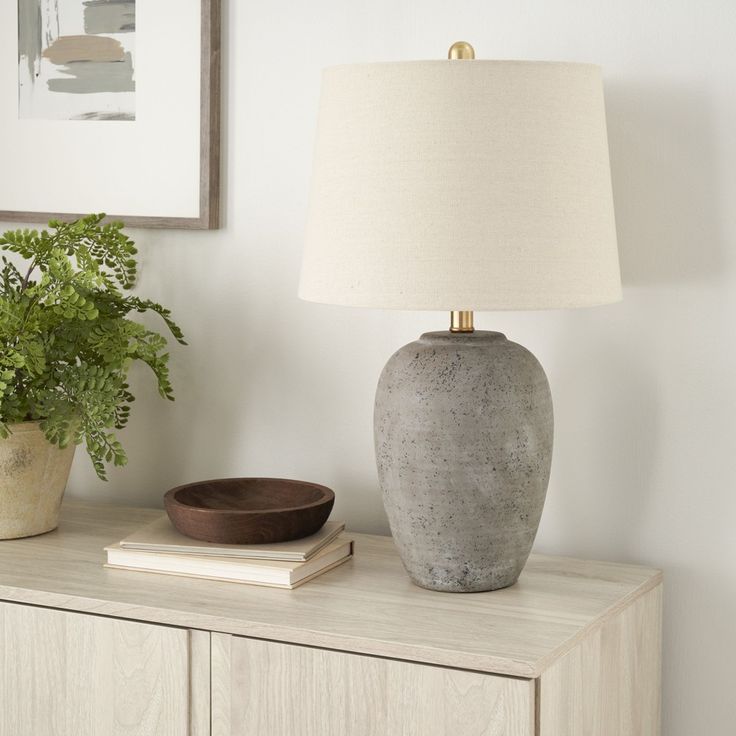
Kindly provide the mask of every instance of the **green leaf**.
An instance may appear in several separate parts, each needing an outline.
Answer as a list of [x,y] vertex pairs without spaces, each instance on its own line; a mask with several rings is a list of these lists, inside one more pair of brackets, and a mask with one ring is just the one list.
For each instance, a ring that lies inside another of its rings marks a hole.
[[124,234],[122,222],[106,223],[104,214],[92,214],[69,223],[51,221],[48,230],[11,230],[0,236],[0,437],[6,437],[11,423],[32,419],[40,420],[48,440],[60,446],[85,443],[96,473],[105,479],[105,462],[122,467],[128,458],[112,430],[126,426],[134,399],[128,385],[128,373],[136,361],[147,365],[154,374],[161,397],[174,399],[168,371],[167,339],[130,316],[151,311],[160,316],[173,338],[185,345],[182,333],[165,307],[151,300],[123,294],[134,285],[137,276],[136,245]]

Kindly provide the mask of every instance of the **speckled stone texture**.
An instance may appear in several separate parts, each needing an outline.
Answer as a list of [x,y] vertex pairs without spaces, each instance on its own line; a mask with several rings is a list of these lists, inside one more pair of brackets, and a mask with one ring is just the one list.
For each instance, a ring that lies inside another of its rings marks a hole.
[[549,477],[553,439],[553,416],[550,389],[541,365],[529,351],[496,332],[478,331],[471,333],[430,332],[399,350],[389,361],[380,378],[376,398],[374,422],[378,473],[392,533],[407,571],[416,585],[435,590],[453,592],[480,592],[514,585],[529,555],[540,520]]
[[11,539],[36,535],[50,531],[57,527],[60,507],[75,451],[73,443],[62,450],[49,443],[36,421],[11,425],[11,435],[5,439],[0,439],[0,539]]

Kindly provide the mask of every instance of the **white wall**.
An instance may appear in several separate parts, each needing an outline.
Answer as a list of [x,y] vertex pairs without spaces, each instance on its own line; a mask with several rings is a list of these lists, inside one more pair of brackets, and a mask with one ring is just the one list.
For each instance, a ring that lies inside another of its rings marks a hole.
[[622,304],[572,312],[477,315],[481,327],[500,329],[535,352],[547,369],[556,404],[556,449],[548,502],[538,540],[538,550],[661,566],[666,574],[664,735],[732,734],[736,720],[733,661],[736,644],[736,443],[735,416],[736,218],[736,4],[731,0],[593,0],[517,0],[513,2],[414,0],[311,0],[307,2],[225,0],[225,228],[215,233],[136,232],[145,265],[139,291],[172,307],[192,346],[172,351],[177,403],[161,403],[143,372],[135,374],[138,400],[130,429],[123,433],[131,464],[105,485],[97,481],[83,452],[77,454],[71,485],[74,496],[136,504],[159,504],[164,491],[175,484],[205,477],[260,474],[313,479],[336,488],[338,514],[360,531],[387,532],[373,465],[371,417],[375,380],[391,352],[423,331],[445,327],[446,315],[361,311],[300,303],[295,296],[321,67],[340,62],[443,57],[452,40],[469,39],[481,57],[595,61],[604,67],[625,300]]

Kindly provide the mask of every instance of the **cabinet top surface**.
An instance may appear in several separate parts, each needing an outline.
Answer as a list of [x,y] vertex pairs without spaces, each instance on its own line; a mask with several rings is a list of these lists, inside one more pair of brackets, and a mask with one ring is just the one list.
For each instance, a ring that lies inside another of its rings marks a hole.
[[55,532],[28,539],[0,541],[0,599],[90,613],[376,655],[522,677],[535,677],[591,630],[662,580],[660,571],[639,566],[532,555],[517,585],[490,593],[455,594],[426,591],[413,585],[404,571],[390,537],[355,534],[355,558],[294,591],[103,568],[104,549],[161,514],[161,510],[125,508],[65,502],[60,527]]

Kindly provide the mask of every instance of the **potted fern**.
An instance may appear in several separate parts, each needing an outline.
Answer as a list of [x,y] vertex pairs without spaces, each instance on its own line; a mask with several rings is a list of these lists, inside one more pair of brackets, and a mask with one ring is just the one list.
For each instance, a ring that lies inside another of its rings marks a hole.
[[84,443],[98,477],[105,479],[105,464],[124,465],[127,457],[114,432],[126,425],[133,397],[126,382],[131,365],[138,360],[148,365],[156,378],[161,397],[172,399],[166,338],[131,318],[132,313],[156,312],[176,340],[185,345],[181,331],[172,320],[169,311],[160,305],[126,293],[135,283],[137,269],[135,244],[122,232],[123,223],[103,223],[104,214],[94,214],[70,223],[51,221],[48,230],[10,230],[0,237],[0,490],[0,539],[28,536],[54,530],[76,445]]

